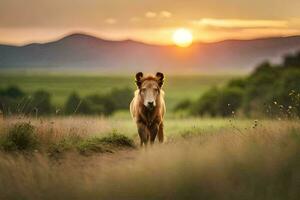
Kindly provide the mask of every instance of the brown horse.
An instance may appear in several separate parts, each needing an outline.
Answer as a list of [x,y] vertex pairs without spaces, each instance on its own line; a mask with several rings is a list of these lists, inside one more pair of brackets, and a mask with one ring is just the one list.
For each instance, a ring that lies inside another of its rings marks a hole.
[[147,145],[150,138],[150,143],[153,144],[155,139],[157,135],[159,142],[163,142],[164,138],[163,127],[163,118],[166,111],[165,103],[164,98],[164,92],[162,88],[164,80],[164,74],[159,72],[155,76],[151,75],[144,77],[142,72],[136,73],[136,84],[138,89],[135,91],[135,95],[130,105],[130,111],[133,118],[137,125],[138,133],[140,137],[141,146]]

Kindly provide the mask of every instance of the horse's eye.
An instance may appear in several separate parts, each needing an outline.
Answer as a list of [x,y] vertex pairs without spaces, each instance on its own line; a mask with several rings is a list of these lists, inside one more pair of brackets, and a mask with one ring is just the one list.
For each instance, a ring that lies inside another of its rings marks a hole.
[[147,90],[144,88],[142,88],[141,91],[143,93]]
[[155,88],[154,91],[157,92],[158,92],[158,88]]

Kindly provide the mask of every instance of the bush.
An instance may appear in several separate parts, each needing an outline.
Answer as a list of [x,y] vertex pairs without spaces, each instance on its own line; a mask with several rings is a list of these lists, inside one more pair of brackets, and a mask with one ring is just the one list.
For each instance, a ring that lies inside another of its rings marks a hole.
[[12,98],[20,98],[24,96],[25,94],[19,87],[15,86],[10,86],[4,90],[1,90],[0,92],[0,96],[4,96]]
[[226,87],[220,89],[214,88],[205,93],[191,108],[191,112],[196,115],[209,115],[213,117],[216,116],[223,116],[223,117],[232,115],[233,111],[235,111],[241,107],[243,100],[243,93],[242,89],[235,87]]
[[91,113],[89,114],[109,115],[111,115],[116,109],[114,102],[109,96],[105,95],[91,95],[85,98],[88,103],[89,107],[90,105]]
[[192,103],[189,99],[185,99],[179,102],[179,103],[175,105],[174,110],[175,111],[187,110],[190,109],[191,105],[192,107]]
[[24,111],[19,108],[23,107],[21,104],[24,97],[25,97],[25,93],[19,88],[16,86],[10,86],[5,89],[0,89],[0,109],[3,113],[4,117],[5,116],[12,114],[15,114],[23,112]]
[[234,112],[239,109],[242,104],[243,98],[243,92],[240,88],[234,87],[231,88],[227,87],[220,92],[219,97],[216,103],[217,104],[216,106],[217,114],[224,117],[227,116],[231,116],[233,113]]
[[202,94],[204,95],[194,103],[191,107],[191,113],[194,115],[198,115],[202,116],[206,114],[214,117],[215,116],[218,114],[216,101],[217,103],[220,93],[220,91],[215,87]]
[[36,148],[38,144],[38,142],[34,128],[30,123],[17,123],[10,128],[8,133],[2,141],[2,149],[8,151],[14,151],[16,150],[21,151],[28,150],[32,150]]
[[239,78],[241,79],[234,79],[228,82],[230,83],[227,84],[227,87],[233,88],[231,87],[243,89],[246,88],[247,84],[247,80],[245,79]]
[[51,103],[51,94],[43,90],[39,90],[39,91],[34,92],[31,103],[30,102],[29,109],[31,114],[38,115],[47,115],[52,114],[54,113],[54,109]]
[[133,140],[123,135],[115,133],[113,133],[109,135],[101,138],[96,137],[83,140],[76,145],[77,150],[81,153],[85,154],[91,152],[96,152],[103,153],[107,152],[111,153],[117,148],[134,148],[135,146]]
[[101,140],[100,141],[106,144],[108,144],[119,147],[134,147],[134,143],[133,140],[128,137],[124,135],[113,132],[113,133],[105,137],[101,138]]
[[284,57],[284,66],[289,67],[300,67],[300,50],[298,53],[294,54],[289,54]]
[[133,94],[132,89],[126,87],[124,88],[113,88],[109,94],[108,93],[108,98],[112,101],[114,105],[116,110],[128,109],[129,107],[129,105],[133,97]]
[[92,110],[90,106],[86,100],[85,99],[81,99],[77,93],[73,92],[68,98],[65,104],[64,109],[65,114],[69,115],[78,114],[91,114],[92,112]]
[[283,74],[282,78],[278,84],[278,89],[274,92],[276,92],[274,96],[274,102],[277,101],[279,106],[281,106],[281,111],[282,111],[289,117],[291,117],[300,116],[300,71],[298,70],[290,70]]

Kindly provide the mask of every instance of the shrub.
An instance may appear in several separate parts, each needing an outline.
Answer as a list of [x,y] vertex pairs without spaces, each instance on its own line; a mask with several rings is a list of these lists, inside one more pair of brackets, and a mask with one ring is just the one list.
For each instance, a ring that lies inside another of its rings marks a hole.
[[5,89],[0,91],[0,96],[4,96],[12,98],[20,98],[24,96],[25,94],[19,87],[15,86],[10,86]]
[[113,150],[105,145],[103,143],[100,138],[94,137],[95,138],[86,139],[88,140],[83,140],[76,145],[76,149],[81,153],[86,154],[91,152],[106,153],[106,152],[111,153],[113,152]]
[[65,114],[69,115],[74,114],[91,114],[92,112],[91,108],[87,101],[83,99],[81,99],[77,93],[73,92],[68,98],[65,104],[64,109]]
[[51,156],[55,156],[66,151],[68,151],[74,149],[76,145],[82,141],[83,141],[83,138],[79,135],[75,134],[71,134],[67,136],[66,136],[59,141],[57,142],[52,143],[48,148],[47,151]]
[[216,103],[218,100],[220,93],[220,91],[215,87],[202,94],[204,95],[194,103],[191,108],[191,113],[194,115],[199,115],[203,116],[203,115],[207,114],[214,117],[215,116],[218,114]]
[[5,89],[0,89],[0,110],[2,110],[4,116],[12,114],[15,114],[24,111],[19,109],[23,106],[21,104],[24,97],[25,97],[25,93],[19,88],[15,86],[10,86]]
[[289,54],[284,57],[284,66],[289,67],[300,67],[300,50],[298,53],[294,54]]
[[227,84],[227,87],[233,88],[232,87],[243,89],[246,88],[247,84],[247,80],[245,79],[240,78],[238,79],[234,79],[228,82],[230,83]]
[[188,99],[185,99],[179,102],[179,103],[175,105],[174,110],[174,111],[187,110],[192,106],[192,102]]
[[281,108],[288,117],[300,117],[300,71],[298,70],[290,70],[283,74],[281,79],[279,83],[278,84],[278,89],[274,91],[275,95],[274,96],[274,101],[278,101],[279,106],[283,107]]
[[246,85],[244,89],[243,106],[243,111],[246,116],[266,115],[266,105],[270,104],[274,95],[275,88],[277,87],[275,83],[279,81],[281,73],[280,74],[281,69],[277,67],[278,68],[274,68],[269,62],[263,62],[262,64],[258,65],[254,72],[250,76],[245,79]]
[[233,114],[237,109],[239,109],[242,104],[243,98],[243,91],[239,88],[235,87],[229,88],[227,87],[220,92],[219,97],[216,103],[216,109],[218,114],[225,117],[225,116],[229,116]]
[[90,105],[91,113],[91,114],[110,115],[116,110],[116,109],[115,105],[113,101],[109,96],[105,95],[91,95],[87,97],[86,98],[86,102],[87,100],[89,107]]
[[8,133],[2,141],[2,146],[3,150],[10,151],[14,151],[16,150],[21,151],[28,150],[32,150],[36,148],[38,144],[38,142],[34,128],[30,123],[17,123],[10,128]]
[[43,90],[40,90],[33,93],[33,95],[32,100],[29,106],[30,113],[36,115],[47,115],[52,114],[54,113],[54,109],[51,103],[51,94]]
[[112,101],[114,105],[116,110],[127,109],[128,109],[130,103],[133,97],[133,93],[131,88],[126,87],[124,88],[113,88],[110,93],[109,93],[107,97]]
[[133,148],[135,147],[134,142],[133,140],[124,135],[120,134],[113,132],[115,133],[110,134],[107,136],[101,138],[97,137],[95,137],[83,140],[79,142],[76,146],[77,150],[81,153],[85,154],[91,152],[98,152],[103,153],[108,152],[112,153],[113,152],[115,148]]
[[191,112],[196,115],[209,115],[214,117],[215,116],[228,116],[232,115],[233,111],[235,111],[241,107],[243,100],[243,90],[237,87],[226,87],[220,89],[214,88],[208,91],[192,106],[191,107]]
[[133,140],[128,137],[124,135],[113,132],[113,133],[107,136],[100,139],[101,142],[107,144],[108,144],[119,147],[134,147],[134,143]]

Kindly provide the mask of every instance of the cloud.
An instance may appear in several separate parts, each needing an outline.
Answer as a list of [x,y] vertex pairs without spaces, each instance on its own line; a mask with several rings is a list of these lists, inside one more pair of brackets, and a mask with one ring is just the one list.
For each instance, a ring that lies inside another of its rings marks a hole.
[[141,20],[139,17],[133,17],[128,20],[133,23],[138,22]]
[[113,18],[107,18],[106,20],[105,18],[105,23],[112,25],[117,23],[117,20]]
[[157,15],[157,13],[150,11],[149,11],[145,13],[145,17],[148,18],[155,18]]
[[162,11],[161,11],[159,15],[160,17],[169,18],[172,16],[172,13],[168,11],[164,11],[166,10]]
[[253,20],[233,19],[222,19],[206,18],[202,18],[204,19],[196,20],[192,21],[192,24],[197,25],[203,27],[223,28],[228,29],[239,28],[243,29],[244,28],[287,28],[288,26],[288,21],[282,20]]

